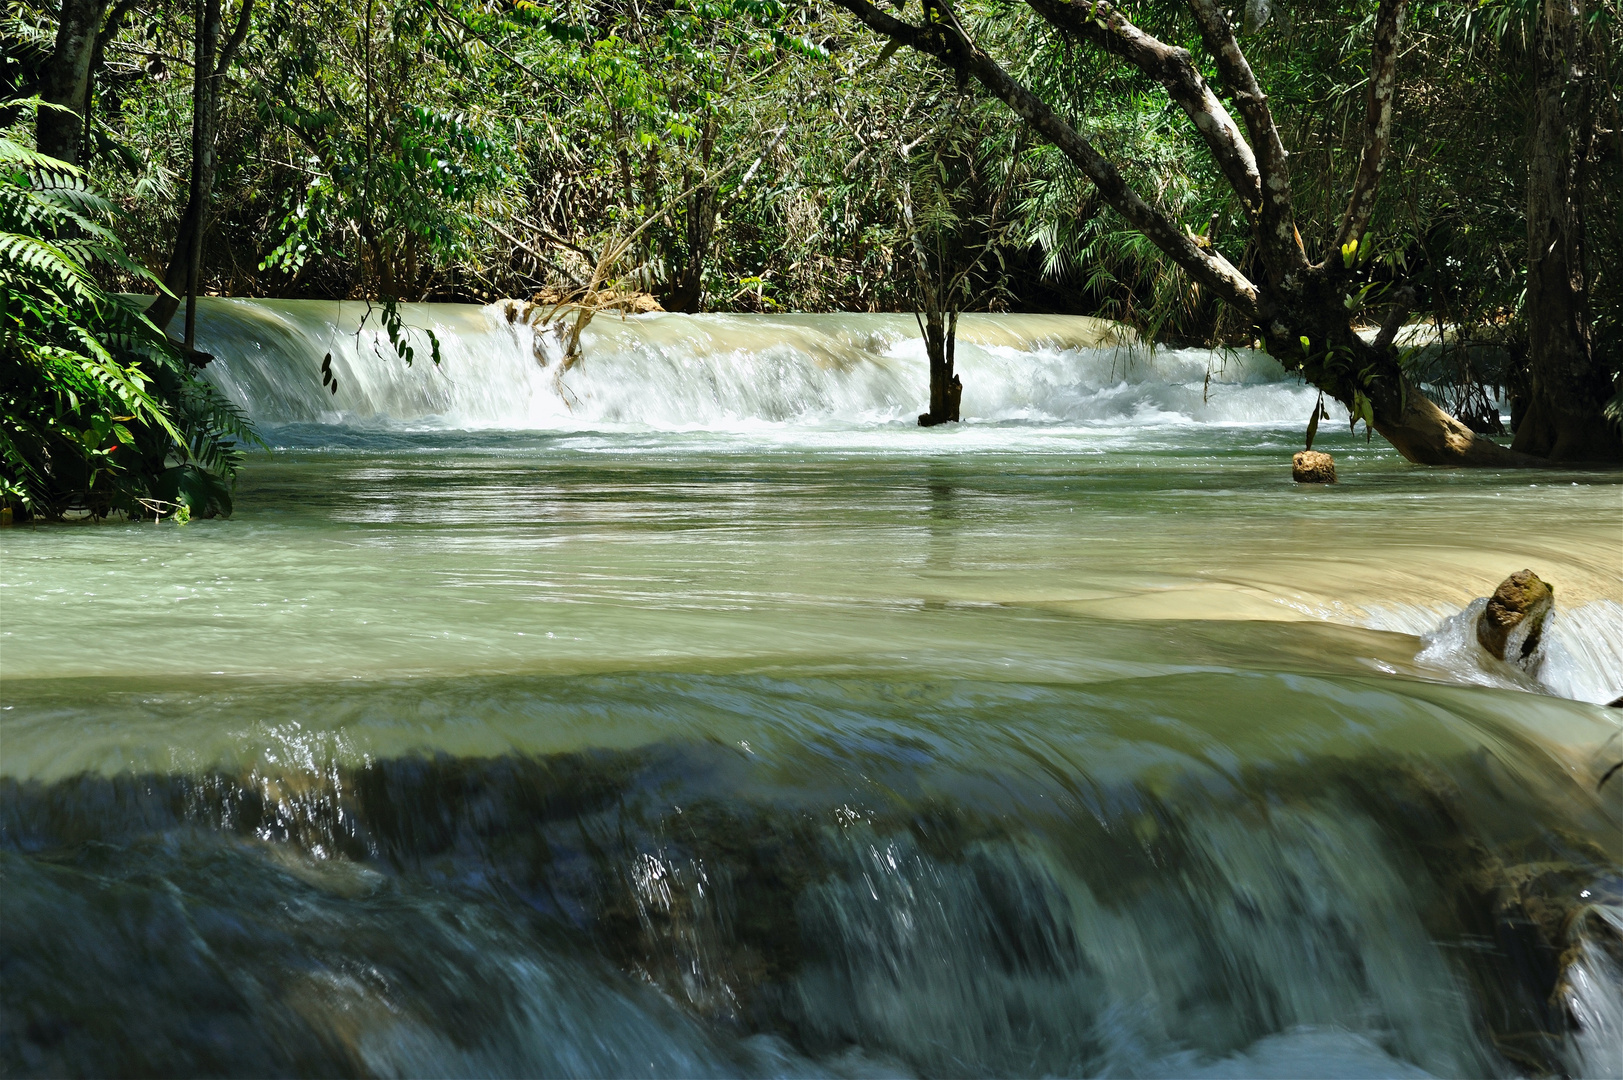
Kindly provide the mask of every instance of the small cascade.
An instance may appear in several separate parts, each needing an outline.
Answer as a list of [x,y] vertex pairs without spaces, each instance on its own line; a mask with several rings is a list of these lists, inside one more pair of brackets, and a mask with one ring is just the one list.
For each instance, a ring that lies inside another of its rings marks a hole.
[[1423,665],[1445,672],[1451,680],[1471,684],[1536,691],[1603,705],[1623,693],[1623,604],[1604,598],[1566,608],[1558,606],[1548,618],[1540,647],[1523,663],[1511,663],[1494,658],[1477,642],[1476,625],[1488,600],[1479,597],[1461,611],[1444,617],[1430,629],[1416,628],[1424,645],[1416,659]]
[[[416,357],[410,367],[396,355],[383,328],[381,308],[363,303],[205,298],[199,303],[198,346],[216,357],[204,374],[260,425],[309,424],[358,426],[403,425],[429,427],[519,426],[533,397],[551,392],[544,375],[530,358],[528,347],[473,305],[423,304],[402,306]],[[322,382],[320,367],[329,354],[336,383],[331,392]],[[425,331],[431,331],[440,343],[443,363],[435,367]]]
[[[596,718],[643,706],[704,727],[686,701],[727,701],[764,722],[751,743],[689,735],[627,749],[544,755],[369,757],[365,764],[267,755],[256,768],[0,781],[0,862],[8,881],[9,1006],[25,1019],[40,1075],[109,1074],[130,1059],[149,1066],[258,1054],[265,1071],[389,1075],[598,1075],[1379,1076],[1616,1075],[1623,921],[1607,849],[1581,840],[1606,821],[1553,759],[1508,745],[1458,691],[1455,712],[1334,681],[1206,673],[1117,683],[1113,701],[1091,690],[978,685],[979,715],[963,723],[963,694],[892,693],[804,741],[791,717],[836,715],[849,683],[745,678],[606,677],[575,684],[575,707]],[[1211,703],[1229,699],[1261,719],[1295,713],[1258,740],[1241,725],[1213,723]],[[472,702],[530,692],[512,682],[465,695]],[[1157,716],[1158,738],[1127,739],[1144,713]],[[1346,722],[1352,694],[1366,724]]]
[[[217,357],[207,375],[261,425],[311,424],[416,429],[598,430],[740,430],[762,425],[857,427],[912,423],[927,398],[927,360],[914,318],[898,314],[598,316],[584,332],[581,362],[564,372],[550,331],[515,317],[515,305],[403,304],[418,360],[410,368],[394,354],[381,328],[380,310],[359,302],[204,299],[199,318],[199,346]],[[971,314],[961,320],[957,355],[966,421],[1099,426],[1174,424],[1297,424],[1316,396],[1270,358],[1252,350],[1147,349],[1117,324],[1085,317]],[[329,353],[338,388],[330,394],[320,379],[320,364]],[[439,339],[444,360],[437,369],[428,362],[427,330]]]

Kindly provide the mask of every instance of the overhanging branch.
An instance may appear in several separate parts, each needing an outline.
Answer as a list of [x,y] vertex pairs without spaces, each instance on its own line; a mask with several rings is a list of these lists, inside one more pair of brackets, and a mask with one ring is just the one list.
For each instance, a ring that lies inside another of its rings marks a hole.
[[1368,84],[1367,110],[1362,153],[1353,188],[1332,250],[1326,256],[1327,264],[1334,266],[1342,248],[1363,238],[1373,209],[1390,141],[1395,94],[1395,72],[1398,47],[1404,16],[1404,0],[1381,0],[1377,15]]
[[220,50],[214,76],[216,80],[223,79],[234,61],[236,54],[244,42],[249,31],[254,0],[242,0],[236,25]]
[[1256,156],[1227,110],[1202,77],[1186,49],[1166,44],[1145,32],[1105,0],[1028,0],[1028,6],[1064,34],[1085,40],[1125,60],[1159,82],[1192,120],[1212,155],[1249,215],[1255,215],[1263,203],[1264,193]]
[[1287,154],[1266,98],[1246,57],[1240,49],[1229,20],[1213,0],[1190,0],[1190,5],[1201,32],[1203,43],[1215,60],[1222,79],[1228,85],[1247,128],[1261,175],[1262,197],[1259,218],[1259,246],[1264,261],[1283,282],[1307,269],[1307,258],[1295,225]]
[[1195,280],[1250,316],[1254,314],[1258,303],[1258,288],[1218,253],[1202,250],[1187,231],[1148,203],[1129,186],[1118,169],[1048,105],[1015,79],[946,19],[924,28],[899,20],[864,0],[835,0],[838,4],[874,31],[917,51],[934,57],[949,67],[971,76],[1055,146],[1095,184],[1103,198],[1135,229],[1144,235]]

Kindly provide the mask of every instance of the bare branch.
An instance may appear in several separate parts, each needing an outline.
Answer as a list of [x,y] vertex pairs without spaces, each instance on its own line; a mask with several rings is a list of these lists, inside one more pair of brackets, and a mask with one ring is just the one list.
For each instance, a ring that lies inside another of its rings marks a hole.
[[513,214],[512,221],[534,232],[549,243],[566,248],[580,256],[588,265],[595,265],[599,257],[587,249],[576,244],[539,225]]
[[1252,316],[1258,304],[1258,288],[1218,253],[1203,251],[1183,228],[1149,204],[1129,186],[1116,167],[1040,98],[1010,75],[955,27],[939,22],[925,29],[897,19],[865,0],[835,0],[841,6],[873,30],[970,75],[1056,147],[1097,186],[1102,196],[1131,226],[1143,234],[1195,280],[1213,290],[1216,295]]
[[1327,264],[1333,265],[1343,247],[1363,238],[1374,205],[1390,139],[1395,95],[1395,73],[1399,39],[1404,17],[1404,0],[1382,0],[1377,15],[1370,68],[1364,140],[1360,164],[1334,247],[1327,255]]
[[1212,54],[1245,122],[1261,175],[1262,189],[1259,228],[1259,248],[1265,262],[1286,284],[1307,268],[1307,258],[1295,225],[1287,154],[1269,106],[1251,66],[1238,45],[1231,24],[1214,0],[1189,0],[1207,50]]
[[718,210],[718,214],[733,204],[743,193],[766,158],[775,150],[790,126],[786,122],[774,132],[768,144],[756,158],[730,194],[728,199]]
[[562,274],[570,284],[578,289],[582,287],[580,282],[559,263],[543,251],[531,246],[513,235],[489,218],[480,218],[485,224],[515,247]]

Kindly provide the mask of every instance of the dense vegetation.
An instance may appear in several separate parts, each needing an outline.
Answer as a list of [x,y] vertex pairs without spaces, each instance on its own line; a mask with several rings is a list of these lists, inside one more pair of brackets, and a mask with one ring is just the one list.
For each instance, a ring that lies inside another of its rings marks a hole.
[[95,280],[96,269],[140,279],[146,273],[128,258],[109,226],[112,208],[74,167],[0,138],[0,299],[5,315],[0,350],[5,375],[0,387],[0,496],[13,514],[57,516],[72,508],[103,516],[115,510],[131,515],[230,513],[229,483],[238,461],[237,441],[251,437],[242,418],[127,299],[107,293]]
[[[1471,428],[1496,431],[1486,391],[1507,389],[1530,453],[1579,459],[1616,454],[1623,352],[1623,53],[1618,0],[1301,4],[1250,0],[1231,16],[1289,159],[1290,224],[1349,314],[1339,330],[1301,312],[1274,341],[1265,319],[1202,277],[1199,259],[1225,264],[1272,297],[1283,287],[1263,220],[1179,94],[1177,77],[1213,88],[1234,114],[1251,118],[1214,41],[1211,3],[1151,0],[1124,11],[1107,3],[985,0],[874,8],[858,0],[828,8],[769,0],[400,0],[341,6],[314,0],[65,0],[60,7],[15,0],[6,8],[6,77],[15,103],[37,94],[79,114],[41,113],[38,149],[81,166],[118,212],[46,229],[105,240],[94,272],[102,286],[153,292],[156,275],[173,295],[153,316],[164,323],[188,290],[246,295],[487,301],[502,296],[638,288],[673,310],[922,310],[948,329],[957,310],[984,306],[1103,314],[1132,322],[1167,341],[1264,343],[1296,366],[1406,449],[1397,415],[1420,383]],[[1053,137],[1009,107],[988,71],[1044,104],[1179,236],[1153,237]],[[1568,327],[1551,340],[1527,302],[1550,299],[1529,268],[1530,207],[1558,180]],[[1395,346],[1368,360],[1344,327],[1404,317],[1449,327],[1453,346],[1414,372]],[[1371,204],[1354,220],[1346,272],[1336,270],[1375,120],[1371,90],[1386,63],[1397,87]],[[1539,359],[1581,344],[1583,376],[1563,391]],[[1193,62],[1181,76],[1133,51],[1149,31]],[[32,111],[14,103],[4,118],[16,143],[33,136]],[[145,369],[196,384],[160,347]],[[8,450],[7,499],[46,508],[22,487]],[[1550,412],[1582,399],[1570,439]]]

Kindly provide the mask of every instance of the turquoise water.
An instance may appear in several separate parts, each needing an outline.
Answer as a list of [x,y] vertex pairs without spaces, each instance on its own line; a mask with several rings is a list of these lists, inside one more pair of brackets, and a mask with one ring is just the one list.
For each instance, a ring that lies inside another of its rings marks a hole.
[[[1090,327],[1004,321],[965,349],[966,404],[980,387],[981,415],[951,430],[909,427],[918,359],[892,322],[627,322],[594,337],[570,407],[519,331],[477,310],[435,314],[458,333],[443,372],[373,369],[363,398],[323,402],[297,374],[335,327],[316,308],[204,310],[214,378],[261,417],[272,449],[249,459],[230,521],[87,523],[0,532],[0,862],[5,898],[0,1059],[15,1074],[1446,1076],[1623,1072],[1622,803],[1604,771],[1622,755],[1611,697],[1623,692],[1623,476],[1422,471],[1344,429],[1325,433],[1344,482],[1306,489],[1288,480],[1302,390],[1245,356],[1207,383],[1192,353],[1126,361]],[[1533,664],[1512,668],[1478,653],[1462,612],[1523,565],[1556,585],[1557,615]],[[669,380],[712,387],[671,417]]]

